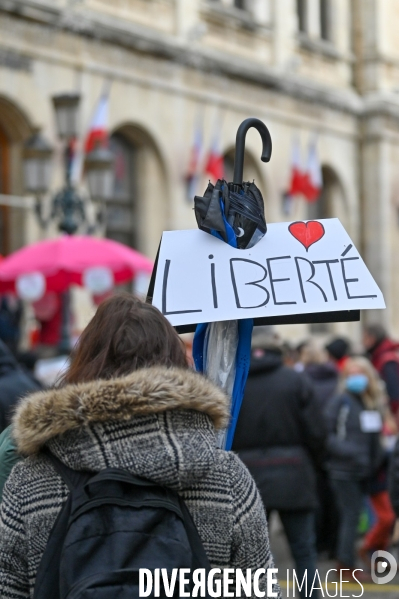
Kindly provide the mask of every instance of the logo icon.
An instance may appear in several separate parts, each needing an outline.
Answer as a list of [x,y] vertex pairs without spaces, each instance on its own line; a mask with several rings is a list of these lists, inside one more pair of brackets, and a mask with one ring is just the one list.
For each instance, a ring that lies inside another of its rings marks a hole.
[[393,580],[398,570],[397,563],[394,557],[390,553],[380,550],[373,553],[371,559],[371,576],[374,583],[379,584],[387,584]]

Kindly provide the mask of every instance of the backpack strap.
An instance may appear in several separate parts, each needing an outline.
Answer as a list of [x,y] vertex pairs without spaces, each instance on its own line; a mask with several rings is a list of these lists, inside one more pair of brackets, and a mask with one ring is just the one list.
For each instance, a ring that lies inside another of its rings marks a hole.
[[50,461],[67,486],[70,492],[67,500],[63,505],[53,527],[38,569],[35,583],[33,599],[60,599],[59,590],[60,586],[59,575],[62,549],[64,540],[67,532],[72,509],[72,492],[76,489],[82,488],[93,475],[92,473],[81,472],[75,471],[63,464],[57,457],[52,454],[48,448],[44,448],[42,452]]
[[[209,560],[204,548],[196,526],[188,509],[183,499],[179,495],[179,500],[180,506],[183,516],[184,525],[190,545],[192,552],[192,570],[203,568],[208,572],[210,571],[211,567]],[[208,593],[206,593],[206,597],[208,597]]]
[[61,477],[71,493],[75,490],[85,485],[87,482],[95,473],[83,472],[74,470],[63,464],[46,446],[43,450],[43,452],[50,461],[57,472]]
[[64,504],[56,520],[50,535],[37,572],[34,590],[33,599],[47,599],[50,597],[53,599],[60,599],[60,571],[61,555],[63,548],[63,542],[68,529],[68,525],[72,506],[72,496],[70,493],[67,500]]

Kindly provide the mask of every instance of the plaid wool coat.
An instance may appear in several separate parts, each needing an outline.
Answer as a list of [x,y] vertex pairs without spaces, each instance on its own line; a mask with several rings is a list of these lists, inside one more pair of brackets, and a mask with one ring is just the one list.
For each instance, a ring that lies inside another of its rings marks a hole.
[[[264,510],[256,485],[246,468],[234,453],[222,451],[216,447],[216,430],[225,425],[228,417],[228,402],[223,393],[203,376],[188,370],[155,367],[136,371],[125,377],[106,381],[100,380],[36,393],[23,399],[18,406],[13,423],[13,433],[20,453],[27,457],[14,467],[5,486],[0,512],[0,598],[5,599],[25,599],[33,597],[36,574],[53,525],[68,494],[68,489],[41,449],[45,446],[64,463],[73,469],[96,472],[108,467],[121,468],[175,490],[183,497],[195,523],[212,566],[220,568],[274,568]],[[261,583],[266,591],[265,576]],[[273,589],[281,596],[278,586]]]

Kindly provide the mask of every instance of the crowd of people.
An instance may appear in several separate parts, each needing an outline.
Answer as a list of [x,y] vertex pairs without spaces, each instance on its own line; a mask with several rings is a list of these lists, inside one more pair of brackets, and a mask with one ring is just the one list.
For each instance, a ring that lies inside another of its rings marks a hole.
[[[118,294],[102,302],[71,354],[68,369],[54,387],[44,390],[28,369],[17,361],[10,348],[0,341],[0,596],[9,599],[47,596],[36,589],[61,568],[50,542],[69,501],[69,523],[77,519],[71,498],[81,483],[86,490],[95,473],[106,472],[112,479],[112,490],[122,485],[116,509],[130,506],[126,485],[147,482],[176,494],[198,532],[202,554],[212,568],[266,569],[259,586],[267,590],[266,573],[275,566],[269,545],[267,522],[271,513],[278,512],[300,579],[306,573],[311,581],[321,555],[337,561],[337,568],[352,573],[360,566],[367,581],[372,552],[390,547],[399,510],[399,444],[395,444],[398,430],[399,392],[399,347],[378,324],[365,328],[362,353],[354,352],[348,340],[336,337],[321,349],[310,340],[293,348],[269,331],[259,328],[254,331],[250,371],[231,453],[217,448],[218,430],[226,426],[229,416],[228,400],[216,386],[191,368],[182,340],[157,309],[126,294]],[[77,574],[79,587],[85,590],[84,567],[102,577],[92,596],[105,586],[104,571],[113,571],[107,582],[122,598],[132,579],[120,574],[133,571],[123,543],[113,541],[113,549],[100,559],[97,540]],[[64,596],[72,590],[73,575],[65,573],[65,564],[60,579],[55,579]],[[359,538],[359,520],[366,511],[370,522]],[[103,519],[109,527],[116,512],[109,511]],[[155,558],[144,567],[164,567]],[[280,597],[278,584],[269,587]],[[119,528],[124,516],[118,511]],[[142,550],[142,541],[134,553]]]
[[[398,429],[399,345],[391,341],[381,325],[365,327],[363,338],[364,351],[356,354],[347,339],[335,338],[323,348],[317,348],[312,341],[304,342],[294,349],[269,332],[254,335],[251,367],[233,446],[249,469],[259,489],[268,514],[274,510],[278,511],[301,580],[306,569],[311,580],[315,571],[318,554],[336,560],[336,567],[352,573],[357,567],[364,570],[355,576],[365,581],[370,581],[370,560],[374,551],[386,549],[391,543],[396,516],[399,512],[399,445],[394,449]],[[371,521],[358,546],[360,516],[365,511]]]

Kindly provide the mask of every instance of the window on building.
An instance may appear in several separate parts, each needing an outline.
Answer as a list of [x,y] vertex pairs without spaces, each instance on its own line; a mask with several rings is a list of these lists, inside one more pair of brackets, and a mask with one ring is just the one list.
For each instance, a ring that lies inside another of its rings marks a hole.
[[331,38],[331,30],[330,7],[330,0],[320,0],[320,34],[322,39],[329,41]]
[[299,31],[302,32],[306,33],[307,31],[307,0],[297,0],[297,7],[298,25]]
[[137,174],[137,151],[133,144],[128,141],[123,135],[116,133],[111,136],[110,141],[110,148],[114,156],[114,183],[113,196],[111,200],[107,202],[106,211],[106,236],[111,239],[115,240],[131,247],[136,247],[137,241],[137,225],[136,204],[137,192],[136,188]]

